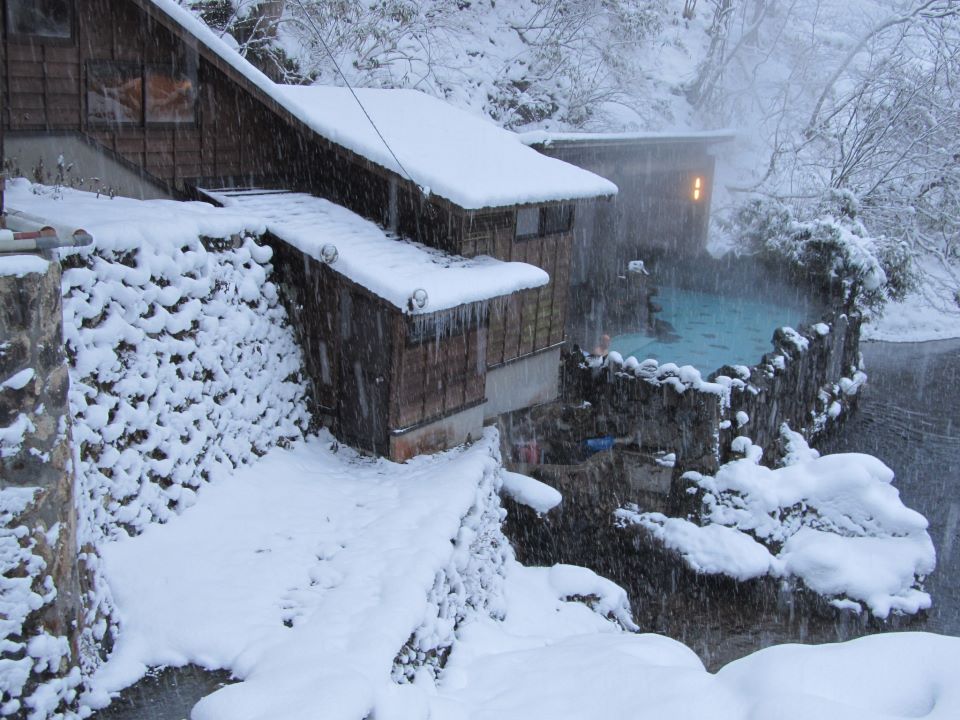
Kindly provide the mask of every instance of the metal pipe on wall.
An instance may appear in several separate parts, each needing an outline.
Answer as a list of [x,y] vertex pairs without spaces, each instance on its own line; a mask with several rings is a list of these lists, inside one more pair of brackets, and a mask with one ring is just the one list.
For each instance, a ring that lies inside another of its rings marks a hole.
[[9,230],[0,230],[0,254],[11,253],[25,253],[40,252],[57,248],[68,247],[82,247],[91,245],[93,241],[92,235],[83,230],[77,230],[69,237],[60,237],[53,228],[45,227],[38,231],[16,232]]

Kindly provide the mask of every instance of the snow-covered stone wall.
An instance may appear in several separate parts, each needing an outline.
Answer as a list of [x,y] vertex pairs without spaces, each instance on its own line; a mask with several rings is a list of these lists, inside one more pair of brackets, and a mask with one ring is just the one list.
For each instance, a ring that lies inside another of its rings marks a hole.
[[738,438],[750,437],[753,445],[763,447],[765,461],[775,462],[784,451],[780,444],[780,427],[786,422],[810,440],[856,401],[857,391],[867,377],[860,370],[859,352],[860,316],[836,313],[809,327],[777,329],[773,339],[773,348],[756,366],[725,366],[705,380],[694,367],[623,357],[613,351],[604,359],[568,355],[563,372],[564,401],[572,404],[589,403],[591,417],[602,420],[603,428],[595,427],[592,434],[634,439],[640,449],[673,453],[678,476],[682,471],[714,472],[723,461],[742,455]]
[[743,437],[747,457],[724,464],[714,477],[692,472],[684,474],[689,493],[700,504],[699,511],[686,518],[645,511],[633,503],[615,512],[619,525],[639,527],[680,556],[697,573],[722,574],[743,581],[768,575],[795,581],[824,598],[836,609],[861,613],[865,610],[884,620],[892,614],[914,614],[931,606],[931,597],[924,589],[924,580],[934,570],[936,557],[926,518],[903,504],[893,483],[894,472],[873,456],[845,452],[821,457],[801,436],[783,425],[782,442],[787,450],[782,467],[771,469],[755,463],[761,456]]
[[248,236],[224,241],[193,237],[171,242],[146,243],[131,249],[97,251],[74,258],[63,275],[65,341],[70,360],[70,402],[79,454],[80,483],[94,537],[138,532],[151,522],[164,520],[193,503],[198,486],[220,473],[245,463],[286,440],[300,437],[307,424],[300,355],[270,275],[270,251]]
[[394,660],[392,678],[399,683],[412,682],[424,668],[435,677],[439,676],[455,643],[457,630],[464,622],[484,616],[503,617],[506,607],[503,592],[503,579],[506,564],[513,559],[513,552],[501,526],[505,514],[498,494],[499,486],[506,471],[502,471],[496,443],[489,443],[494,462],[489,464],[479,481],[475,502],[463,516],[460,531],[452,540],[453,552],[448,562],[436,575],[434,585],[428,594],[423,622],[412,634]]
[[67,368],[62,342],[59,264],[36,255],[0,256],[0,566],[3,576],[0,586],[0,717],[44,717],[71,704],[80,680],[75,630],[80,620],[80,585],[77,571],[73,471],[67,410]]
[[246,233],[221,239],[138,228],[137,242],[109,244],[64,258],[62,279],[59,263],[34,257],[0,267],[3,342],[0,346],[0,526],[0,543],[3,658],[0,662],[1,716],[30,712],[39,719],[71,707],[83,677],[94,671],[114,640],[113,600],[101,574],[98,544],[167,520],[194,501],[199,486],[261,455],[274,446],[302,436],[308,422],[300,355],[271,276],[270,252]]
[[146,241],[132,246],[114,245],[67,258],[62,283],[65,344],[70,366],[70,402],[76,448],[81,569],[90,580],[86,590],[84,627],[80,640],[83,675],[93,673],[112,644],[116,631],[111,590],[103,578],[97,546],[116,537],[138,533],[151,523],[166,521],[194,502],[198,487],[265,453],[270,448],[301,436],[307,425],[300,355],[271,277],[270,252],[245,233],[223,239],[203,238],[191,233],[145,233]]

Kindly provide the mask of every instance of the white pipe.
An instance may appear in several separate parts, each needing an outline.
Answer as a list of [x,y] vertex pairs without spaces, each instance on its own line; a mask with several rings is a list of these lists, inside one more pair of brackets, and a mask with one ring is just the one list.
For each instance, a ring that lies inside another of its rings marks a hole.
[[[91,245],[93,241],[92,236],[82,230],[76,230],[71,237],[62,238],[51,232],[47,234],[37,233],[21,233],[19,238],[13,233],[5,230],[0,236],[0,254],[7,253],[30,253],[64,247],[81,247]],[[33,237],[21,237],[28,234]]]
[[4,213],[7,227],[17,232],[21,232],[38,231],[50,225],[47,220],[35,215],[7,207]]
[[[81,247],[91,245],[93,241],[92,236],[84,230],[78,229],[69,234],[61,232],[54,228],[43,218],[25,212],[6,208],[4,217],[8,230],[0,230],[0,253],[14,253],[35,252],[63,247]],[[17,238],[18,233],[21,237]]]

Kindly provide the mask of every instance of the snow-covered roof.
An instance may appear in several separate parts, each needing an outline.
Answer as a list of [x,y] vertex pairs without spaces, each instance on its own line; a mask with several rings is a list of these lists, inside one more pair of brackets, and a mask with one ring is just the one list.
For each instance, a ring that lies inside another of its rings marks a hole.
[[[410,178],[417,184],[467,210],[614,195],[618,188],[606,179],[556,159],[545,157],[521,144],[515,134],[438,99],[414,90],[357,89],[356,94],[377,127],[376,131],[349,90],[341,87],[276,85],[194,15],[171,0],[148,0],[274,101],[320,135],[389,170]],[[391,149],[377,134],[378,129]]]
[[548,146],[558,144],[646,144],[689,143],[710,144],[730,141],[736,139],[736,132],[729,129],[702,131],[685,131],[679,130],[669,131],[604,133],[531,131],[517,135],[523,143],[530,146],[537,145]]
[[[5,196],[5,210],[20,218],[24,217],[38,225],[48,225],[56,229],[61,237],[69,236],[80,227],[94,236],[94,246],[102,250],[120,252],[132,251],[145,244],[176,243],[192,237],[226,238],[243,233],[262,234],[265,229],[263,221],[246,213],[215,207],[208,203],[167,200],[143,200],[103,195],[74,189],[35,185],[22,177],[7,181]],[[81,251],[60,249],[60,254]]]
[[[402,176],[409,176],[417,184],[463,208],[476,209],[614,195],[618,189],[613,183],[590,172],[540,154],[521,143],[516,134],[417,90],[359,89],[355,91],[363,107],[353,98],[349,89],[329,86],[279,86],[285,98],[296,107],[296,114],[319,134]],[[395,155],[396,160],[363,113],[368,113]]]
[[434,312],[510,294],[523,289],[539,287],[549,282],[549,275],[539,268],[525,263],[500,261],[486,256],[467,258],[453,256],[417,243],[388,236],[379,226],[332,202],[309,194],[255,191],[206,192],[229,208],[241,209],[244,214],[262,218],[271,233],[312,257],[321,259],[323,246],[333,244],[339,255],[331,268],[408,313],[408,302],[416,289],[427,291],[427,305],[412,311],[418,314]]

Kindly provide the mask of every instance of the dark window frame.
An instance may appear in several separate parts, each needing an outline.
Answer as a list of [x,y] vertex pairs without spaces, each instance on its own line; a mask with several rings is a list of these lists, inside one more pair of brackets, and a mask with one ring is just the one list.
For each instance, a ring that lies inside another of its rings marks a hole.
[[[124,129],[143,128],[145,123],[145,96],[143,64],[138,62],[105,60],[88,60],[85,64],[84,70],[85,74],[84,81],[85,90],[84,99],[84,123],[89,127],[97,128]],[[95,118],[91,117],[90,105],[91,85],[91,79],[97,68],[111,68],[119,72],[128,71],[132,77],[139,77],[141,83],[140,90],[140,116],[139,120],[121,121],[115,119]]]
[[[516,240],[526,240],[535,238],[541,236],[542,224],[542,208],[536,207],[522,207],[517,209],[515,219],[515,230],[514,234]],[[537,212],[537,223],[535,232],[525,232],[521,233],[520,228],[520,212]]]
[[[138,130],[199,127],[201,122],[199,69],[199,58],[195,55],[190,55],[184,63],[168,63],[125,61],[117,61],[106,59],[91,59],[86,61],[84,69],[85,96],[84,121],[87,127],[99,129],[111,129],[119,132],[134,129]],[[98,67],[125,69],[140,77],[140,119],[136,121],[120,121],[96,118],[91,118],[89,102],[91,69]],[[183,74],[194,82],[193,111],[191,118],[178,121],[162,120],[149,120],[147,106],[148,90],[147,85],[150,70],[167,72],[172,76]]]
[[[55,46],[75,46],[77,39],[77,12],[75,0],[66,0],[66,4],[69,14],[69,24],[70,32],[68,36],[55,36],[32,33],[19,32],[12,28],[11,7],[12,0],[6,0],[4,4],[3,20],[6,37],[11,41],[20,43],[25,42]],[[29,0],[17,0],[21,2],[29,2]]]
[[[200,104],[199,59],[195,56],[188,56],[187,61],[180,63],[144,63],[142,68],[143,80],[143,94],[144,126],[148,128],[173,128],[196,127],[200,125]],[[159,70],[168,72],[172,78],[181,74],[193,82],[193,93],[192,118],[182,120],[150,120],[148,116],[147,100],[148,96],[148,77],[151,70],[155,72]]]
[[[546,206],[541,209],[540,223],[542,236],[566,233],[572,230],[574,221],[574,205],[569,203]],[[560,222],[552,225],[550,215],[554,213],[559,216]]]
[[[516,212],[514,230],[514,240],[519,242],[570,232],[573,228],[575,217],[575,206],[571,203],[560,203],[536,207],[519,207]],[[521,233],[519,229],[519,213],[523,211],[531,211],[532,209],[538,212],[537,233]],[[548,218],[549,214],[557,212],[566,215],[561,223],[554,225],[550,223]]]

